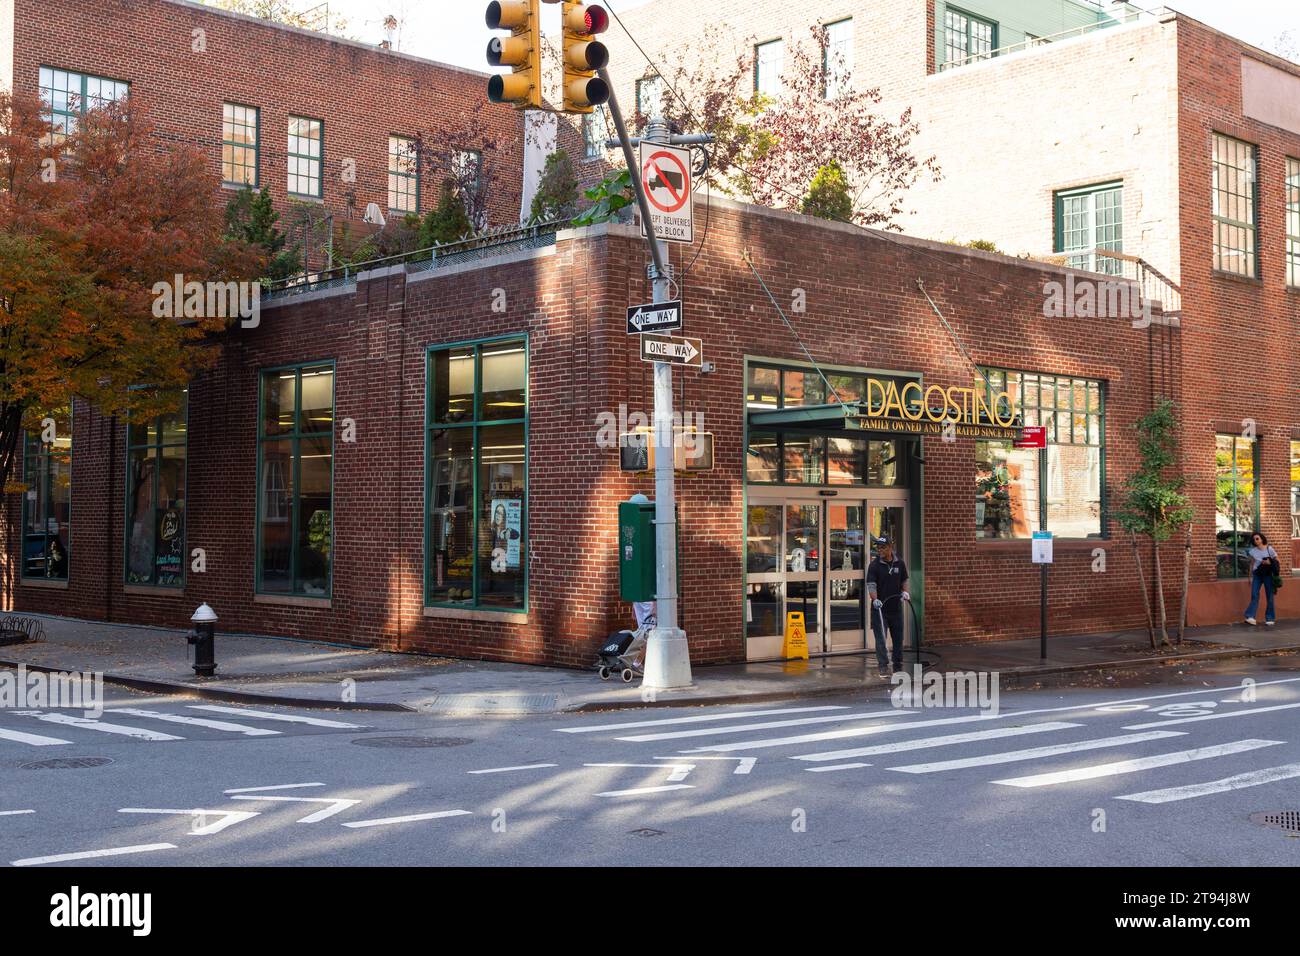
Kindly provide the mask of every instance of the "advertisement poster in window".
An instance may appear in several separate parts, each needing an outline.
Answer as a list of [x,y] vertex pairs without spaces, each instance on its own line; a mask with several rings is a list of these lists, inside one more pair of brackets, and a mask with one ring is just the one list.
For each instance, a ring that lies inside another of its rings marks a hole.
[[157,552],[155,556],[155,580],[160,585],[174,586],[181,583],[182,565],[182,517],[178,508],[159,509],[157,520]]
[[[520,561],[520,552],[522,505],[521,499],[492,499],[491,503],[493,548],[493,570],[518,569]],[[503,559],[503,566],[497,566]]]

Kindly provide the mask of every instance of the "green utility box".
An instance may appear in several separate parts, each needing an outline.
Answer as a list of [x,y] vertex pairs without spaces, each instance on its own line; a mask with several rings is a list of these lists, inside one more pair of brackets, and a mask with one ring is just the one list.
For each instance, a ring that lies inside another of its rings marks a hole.
[[618,517],[619,521],[619,550],[620,596],[623,601],[636,602],[655,600],[656,580],[656,554],[654,518],[655,506],[653,502],[624,501],[619,503]]

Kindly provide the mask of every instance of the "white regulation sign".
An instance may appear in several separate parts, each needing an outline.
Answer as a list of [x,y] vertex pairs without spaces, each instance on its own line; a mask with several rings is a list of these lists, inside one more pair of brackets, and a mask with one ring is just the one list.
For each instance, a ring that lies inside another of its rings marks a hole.
[[[665,241],[688,243],[693,242],[692,169],[689,149],[642,141],[640,145],[640,169],[641,181],[649,206],[656,237]],[[641,228],[645,236],[644,222]]]

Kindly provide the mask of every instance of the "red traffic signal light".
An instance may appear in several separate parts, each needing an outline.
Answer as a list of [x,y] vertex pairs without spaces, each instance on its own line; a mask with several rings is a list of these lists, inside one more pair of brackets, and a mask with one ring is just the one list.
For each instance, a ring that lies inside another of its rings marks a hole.
[[595,75],[595,71],[604,68],[608,63],[608,51],[605,45],[592,38],[608,29],[609,15],[603,7],[565,0],[562,13],[563,39],[563,110],[572,113],[590,113],[594,107],[605,103],[609,97],[608,85]]

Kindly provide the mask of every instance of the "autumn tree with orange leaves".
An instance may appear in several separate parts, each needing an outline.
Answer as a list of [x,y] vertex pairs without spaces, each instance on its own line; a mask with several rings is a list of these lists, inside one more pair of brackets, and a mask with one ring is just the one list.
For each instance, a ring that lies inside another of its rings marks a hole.
[[215,359],[216,338],[231,320],[217,317],[177,319],[154,317],[154,284],[183,276],[185,281],[242,280],[262,274],[263,257],[250,246],[223,240],[223,216],[210,171],[197,149],[168,147],[152,135],[143,111],[123,103],[106,105],[81,115],[76,130],[56,143],[39,99],[0,92],[0,486],[8,486],[16,471],[22,435],[46,416],[80,398],[105,413],[154,415],[176,409],[181,387]]

